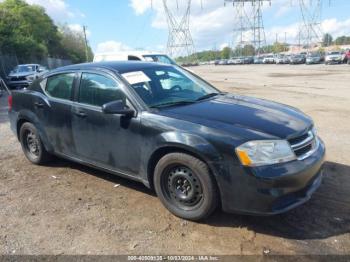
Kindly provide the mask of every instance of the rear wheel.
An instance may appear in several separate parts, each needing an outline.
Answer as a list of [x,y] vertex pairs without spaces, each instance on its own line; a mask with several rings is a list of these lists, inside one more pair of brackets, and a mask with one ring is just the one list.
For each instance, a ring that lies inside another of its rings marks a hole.
[[154,176],[154,187],[159,198],[166,208],[175,215],[179,217],[191,220],[199,220],[207,217],[214,211],[218,204],[218,194],[215,182],[214,181],[206,164],[202,161],[190,155],[182,153],[171,153],[161,158],[156,166]]
[[31,162],[35,164],[42,164],[50,160],[51,156],[46,150],[41,140],[38,132],[36,128],[32,123],[26,122],[21,126],[20,131],[20,140],[22,148],[23,151],[27,159]]

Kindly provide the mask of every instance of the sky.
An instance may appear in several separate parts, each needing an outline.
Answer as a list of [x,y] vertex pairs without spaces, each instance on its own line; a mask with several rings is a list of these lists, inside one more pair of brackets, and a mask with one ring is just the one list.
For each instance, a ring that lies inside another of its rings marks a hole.
[[[87,26],[88,40],[92,47],[94,52],[104,52],[137,49],[165,51],[168,33],[166,18],[161,0],[51,0],[25,0],[31,4],[42,5],[57,24],[67,24],[74,30],[81,31],[83,25]],[[235,16],[235,10],[231,4],[224,5],[224,0],[192,0],[190,23],[190,27],[196,50],[219,49],[232,43],[234,38],[233,29],[237,23]],[[266,2],[263,7],[263,16],[267,42],[271,43],[275,41],[277,36],[279,41],[283,42],[287,33],[287,43],[297,43],[298,30],[301,20],[300,9],[297,0],[271,0],[271,6]],[[350,35],[350,0],[324,0],[322,14],[322,30],[335,36]],[[183,11],[188,0],[178,0],[178,8],[175,0],[167,0],[170,9],[177,18]],[[314,5],[317,0],[303,0]]]

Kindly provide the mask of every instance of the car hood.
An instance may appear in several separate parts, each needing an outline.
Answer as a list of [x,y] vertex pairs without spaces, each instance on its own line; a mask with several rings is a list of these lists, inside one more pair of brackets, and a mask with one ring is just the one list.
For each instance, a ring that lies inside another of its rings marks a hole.
[[297,109],[281,104],[265,100],[242,96],[228,94],[224,95],[220,95],[212,99],[183,106],[170,107],[159,111],[158,114],[203,125],[211,128],[222,129],[226,131],[234,131],[238,128],[249,129],[268,136],[278,137],[283,139],[293,137],[302,134],[312,126],[312,120],[307,116]]
[[11,73],[10,72],[9,77],[24,77],[28,76],[33,75],[36,73],[34,72],[20,72],[18,73]]

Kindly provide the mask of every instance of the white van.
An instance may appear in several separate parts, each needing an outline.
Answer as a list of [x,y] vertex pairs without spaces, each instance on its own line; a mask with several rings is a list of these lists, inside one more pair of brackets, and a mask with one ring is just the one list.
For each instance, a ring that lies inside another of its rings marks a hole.
[[170,58],[170,57],[165,54],[158,53],[149,51],[124,51],[120,52],[116,52],[100,53],[95,54],[93,62],[112,61],[123,61],[130,60],[143,61],[158,62],[168,64],[176,64],[176,62]]

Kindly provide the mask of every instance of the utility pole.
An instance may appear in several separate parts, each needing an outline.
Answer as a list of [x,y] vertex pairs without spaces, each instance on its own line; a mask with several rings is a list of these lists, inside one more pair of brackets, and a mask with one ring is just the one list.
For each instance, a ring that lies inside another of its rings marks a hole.
[[88,47],[88,45],[86,33],[86,27],[84,24],[83,29],[84,38],[85,46],[85,52],[86,62],[90,61],[89,60]]
[[287,32],[285,32],[285,39],[284,43],[285,47],[285,52],[287,52]]

